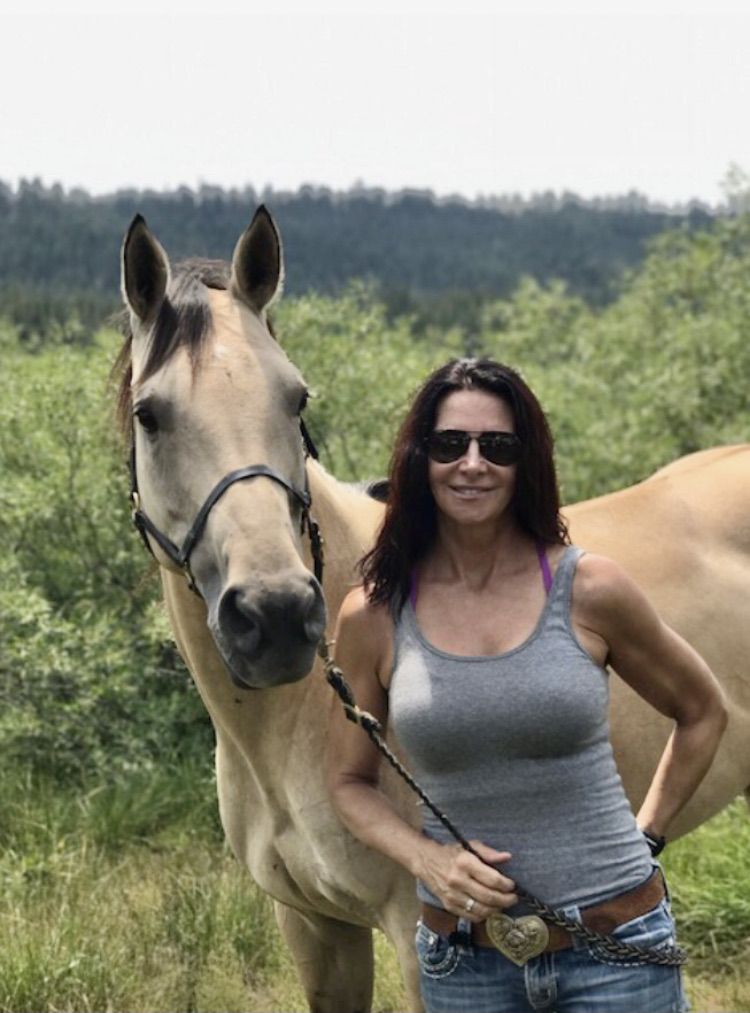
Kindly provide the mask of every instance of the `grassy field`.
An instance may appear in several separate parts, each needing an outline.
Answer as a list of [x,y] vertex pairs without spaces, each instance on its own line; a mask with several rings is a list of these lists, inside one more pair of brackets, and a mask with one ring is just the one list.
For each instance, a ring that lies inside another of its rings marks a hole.
[[[204,768],[185,767],[91,787],[75,794],[9,777],[0,790],[0,1010],[15,1013],[51,1011],[222,1011],[294,1011],[306,1009],[291,963],[276,931],[271,906],[226,851],[217,822],[210,773]],[[739,803],[687,839],[670,847],[666,860],[681,937],[692,953],[687,978],[695,1013],[750,1011],[750,822],[745,805]],[[376,1010],[397,1011],[404,1007],[395,958],[384,938],[377,938]]]

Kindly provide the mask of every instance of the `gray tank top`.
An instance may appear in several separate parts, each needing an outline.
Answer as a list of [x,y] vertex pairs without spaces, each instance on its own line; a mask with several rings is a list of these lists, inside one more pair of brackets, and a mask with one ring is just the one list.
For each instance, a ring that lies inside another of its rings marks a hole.
[[[570,612],[573,578],[581,550],[570,546],[560,560],[539,622],[524,644],[496,656],[456,656],[434,647],[422,636],[410,601],[404,606],[395,627],[395,659],[389,695],[390,723],[419,783],[466,836],[513,854],[501,870],[541,899],[554,906],[591,905],[635,887],[649,876],[653,863],[627,799],[613,758],[608,726],[609,676],[581,647],[572,630]],[[423,832],[441,842],[453,843],[452,837],[425,807]],[[417,893],[430,904],[441,904],[421,882]]]

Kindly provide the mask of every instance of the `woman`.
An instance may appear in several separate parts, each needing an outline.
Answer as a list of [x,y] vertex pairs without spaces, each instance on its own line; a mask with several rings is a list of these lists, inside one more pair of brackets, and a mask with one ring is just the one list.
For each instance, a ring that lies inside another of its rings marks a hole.
[[[416,941],[423,998],[429,1012],[516,1013],[551,1009],[562,1013],[658,1013],[684,1009],[679,968],[615,959],[559,928],[519,952],[507,957],[489,939],[498,914],[524,915],[514,883],[587,926],[641,946],[670,945],[674,929],[661,877],[652,858],[671,822],[707,772],[727,720],[721,691],[703,660],[657,616],[640,590],[614,562],[571,547],[561,518],[549,429],[538,401],[516,372],[490,360],[455,360],[435,372],[419,391],[400,431],[392,461],[389,503],[377,542],[362,564],[364,584],[346,596],[337,625],[337,660],[352,683],[359,706],[392,725],[419,783],[472,842],[480,858],[460,848],[428,811],[421,834],[401,819],[378,789],[378,754],[361,730],[337,716],[332,733],[330,784],[335,807],[354,835],[404,866],[417,878],[422,910]],[[676,725],[636,818],[631,811],[614,765],[607,724],[607,664]]]

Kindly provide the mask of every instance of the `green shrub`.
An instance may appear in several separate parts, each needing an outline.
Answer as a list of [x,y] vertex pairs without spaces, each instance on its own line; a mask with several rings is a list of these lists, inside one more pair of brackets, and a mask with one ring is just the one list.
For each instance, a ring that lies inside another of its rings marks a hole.
[[[281,342],[316,393],[306,418],[325,465],[342,479],[366,479],[384,474],[397,425],[413,391],[431,369],[467,347],[518,366],[542,399],[555,433],[564,500],[571,502],[634,483],[680,455],[712,444],[747,440],[747,381],[750,374],[750,217],[721,221],[706,233],[679,231],[659,238],[642,268],[632,276],[618,301],[596,312],[556,283],[546,288],[526,279],[512,298],[482,306],[477,332],[421,330],[417,338],[410,318],[390,319],[371,287],[354,283],[338,298],[310,295],[281,303],[276,317]],[[114,333],[102,332],[86,347],[49,342],[30,352],[13,325],[0,323],[0,470],[2,474],[0,556],[5,578],[0,589],[0,757],[66,778],[112,767],[134,770],[171,751],[207,750],[210,737],[207,720],[173,646],[158,600],[158,582],[128,519],[126,455],[115,434],[107,378],[120,341]]]
[[0,392],[0,470],[4,476],[0,497],[4,521],[0,534],[0,555],[4,576],[0,591],[0,755],[6,764],[21,764],[65,779],[98,769],[132,769],[170,751],[206,747],[210,741],[207,721],[193,685],[179,660],[157,601],[158,581],[144,578],[150,569],[128,520],[126,467],[113,428],[106,381],[116,342],[109,334],[92,349],[54,348],[32,355],[6,342]]

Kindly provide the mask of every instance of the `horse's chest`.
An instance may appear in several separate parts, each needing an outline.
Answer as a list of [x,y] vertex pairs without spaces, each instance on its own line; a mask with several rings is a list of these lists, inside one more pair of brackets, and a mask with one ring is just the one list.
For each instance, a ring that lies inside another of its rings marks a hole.
[[379,894],[383,869],[372,868],[372,855],[350,836],[333,817],[327,799],[254,810],[244,842],[243,859],[253,879],[263,890],[282,903],[300,910],[323,913],[335,918],[346,918],[365,925],[372,924],[373,913],[383,899]]

